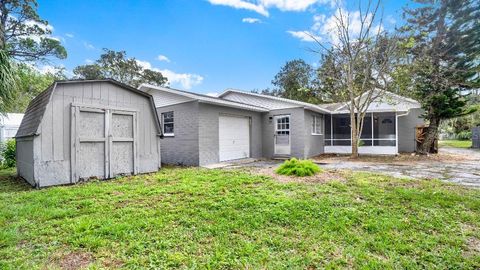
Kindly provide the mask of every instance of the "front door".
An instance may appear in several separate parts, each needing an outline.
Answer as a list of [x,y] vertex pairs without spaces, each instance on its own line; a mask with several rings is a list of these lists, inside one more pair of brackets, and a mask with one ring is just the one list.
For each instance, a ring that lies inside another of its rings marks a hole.
[[275,117],[275,123],[274,146],[274,155],[290,155],[291,153],[290,127],[290,115],[280,115]]

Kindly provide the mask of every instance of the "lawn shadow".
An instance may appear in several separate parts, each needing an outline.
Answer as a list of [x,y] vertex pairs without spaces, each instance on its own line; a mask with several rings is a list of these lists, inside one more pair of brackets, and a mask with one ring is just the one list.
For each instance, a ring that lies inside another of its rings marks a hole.
[[0,193],[7,193],[23,191],[29,190],[33,189],[27,182],[19,177],[17,177],[16,170],[15,168],[7,168],[9,169],[4,169],[0,170]]

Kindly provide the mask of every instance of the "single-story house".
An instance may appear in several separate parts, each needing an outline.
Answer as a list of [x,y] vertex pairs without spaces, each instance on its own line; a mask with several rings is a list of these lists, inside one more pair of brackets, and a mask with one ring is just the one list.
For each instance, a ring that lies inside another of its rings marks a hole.
[[3,143],[10,139],[15,138],[16,133],[21,123],[24,114],[20,113],[7,113],[4,115],[0,115],[0,143]]
[[91,178],[106,179],[120,175],[153,172],[161,167],[160,140],[162,132],[152,96],[144,92],[113,80],[74,80],[72,81],[57,81],[30,102],[16,135],[17,171],[18,175],[34,186],[39,187],[75,183]]
[[[139,89],[153,95],[165,138],[162,142],[162,161],[167,164],[201,166],[224,161],[246,158],[264,158],[288,157],[307,158],[325,153],[349,153],[351,149],[350,121],[347,104],[332,104],[318,105],[277,97],[228,89],[217,97],[210,96],[169,88],[142,84]],[[364,124],[359,152],[363,154],[396,154],[400,152],[413,152],[415,148],[415,127],[424,122],[420,117],[422,112],[419,102],[390,93],[370,105]]]

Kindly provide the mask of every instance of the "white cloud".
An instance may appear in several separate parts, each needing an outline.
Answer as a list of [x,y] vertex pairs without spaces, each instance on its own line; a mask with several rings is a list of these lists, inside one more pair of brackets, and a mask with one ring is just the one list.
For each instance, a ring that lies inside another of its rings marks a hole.
[[207,93],[206,95],[214,97],[218,97],[219,93],[215,92],[210,92],[212,93]]
[[94,50],[95,48],[93,45],[85,41],[83,43],[84,47],[88,50]]
[[167,63],[171,62],[169,58],[167,56],[163,55],[158,55],[157,58],[157,60],[162,61],[169,62]]
[[26,22],[25,20],[25,25],[27,25],[29,27],[34,27],[36,26],[44,31],[48,32],[49,33],[53,32],[54,28],[52,25],[40,23],[32,20],[27,20]]
[[248,23],[252,24],[257,23],[261,23],[262,21],[260,19],[256,18],[243,18],[242,21],[244,23]]
[[69,38],[74,38],[74,34],[68,33],[66,33],[65,36]]
[[94,61],[90,59],[85,59],[85,63],[90,64],[92,64]]
[[309,31],[286,31],[294,37],[298,38],[302,41],[309,42],[313,42],[320,41],[321,39],[321,37],[315,35]]
[[211,4],[216,5],[220,5],[232,7],[238,9],[244,9],[257,12],[258,13],[264,16],[268,17],[270,15],[269,14],[265,7],[260,4],[254,4],[254,3],[241,0],[208,0]]
[[194,86],[198,85],[202,83],[204,79],[203,77],[197,74],[183,73],[177,73],[171,70],[167,69],[160,69],[153,67],[151,63],[147,61],[136,60],[139,65],[145,69],[150,69],[156,71],[161,72],[163,76],[167,77],[169,82],[173,86],[179,86],[184,89],[189,90]]

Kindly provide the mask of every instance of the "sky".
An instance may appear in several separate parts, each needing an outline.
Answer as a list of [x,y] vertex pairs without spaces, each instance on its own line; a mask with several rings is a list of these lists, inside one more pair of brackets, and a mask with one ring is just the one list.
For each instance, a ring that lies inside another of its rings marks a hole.
[[[168,77],[171,87],[207,94],[221,93],[225,88],[234,88],[248,91],[270,87],[274,76],[287,61],[300,58],[315,66],[318,62],[320,55],[310,50],[320,48],[305,32],[310,33],[326,44],[333,40],[330,30],[333,16],[338,8],[334,0],[135,0],[38,0],[38,12],[42,19],[46,19],[53,28],[52,36],[61,40],[68,53],[67,60],[53,60],[41,69],[49,70],[51,65],[64,67],[69,75],[77,65],[88,64],[99,58],[103,48],[126,51],[129,57],[134,57],[145,67],[160,71]],[[392,28],[401,21],[402,7],[406,4],[406,0],[383,0],[383,27],[387,29]],[[347,0],[340,8],[350,12],[353,25],[358,14],[358,2],[352,3]]]

